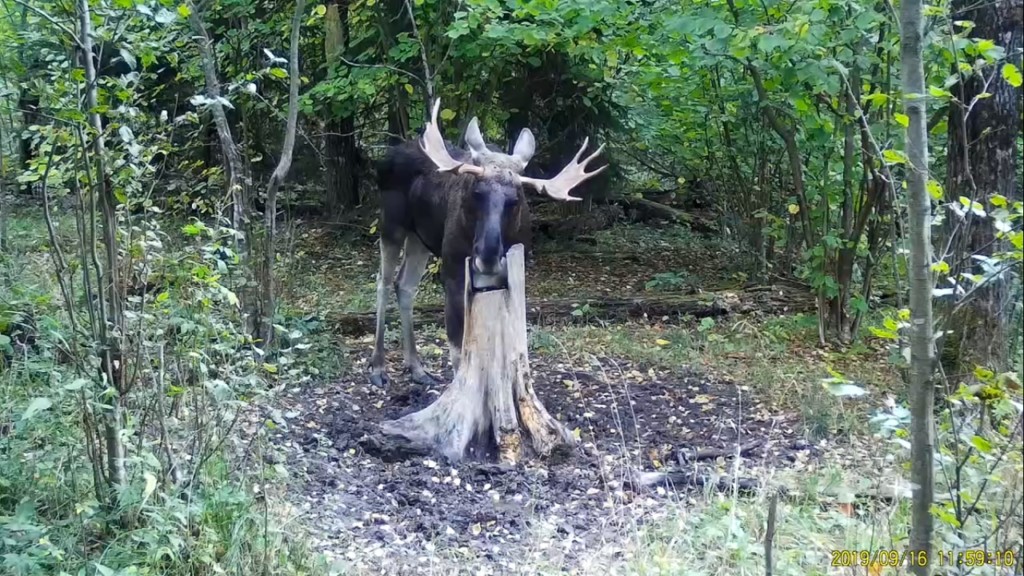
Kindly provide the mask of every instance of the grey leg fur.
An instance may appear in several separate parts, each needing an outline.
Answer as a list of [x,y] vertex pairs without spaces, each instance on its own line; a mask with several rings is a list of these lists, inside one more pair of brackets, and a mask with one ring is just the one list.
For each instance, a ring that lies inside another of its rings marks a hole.
[[404,359],[405,368],[409,371],[414,382],[424,385],[437,385],[437,379],[425,371],[420,362],[416,347],[413,322],[413,307],[420,283],[430,257],[430,252],[415,235],[409,235],[406,239],[402,263],[395,286],[401,321]]
[[378,275],[377,286],[376,334],[374,351],[370,361],[371,370],[370,375],[370,381],[373,386],[386,387],[389,383],[386,371],[384,344],[387,305],[389,288],[394,278],[399,261],[400,243],[390,242],[382,236],[380,241],[381,265]]

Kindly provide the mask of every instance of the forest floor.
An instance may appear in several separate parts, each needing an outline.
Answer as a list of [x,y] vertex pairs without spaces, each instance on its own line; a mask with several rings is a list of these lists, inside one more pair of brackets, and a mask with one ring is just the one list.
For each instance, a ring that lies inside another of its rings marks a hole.
[[[286,387],[248,426],[250,431],[272,419],[277,462],[285,463],[292,481],[283,495],[319,550],[334,562],[338,573],[397,574],[680,573],[763,573],[761,540],[770,490],[783,486],[788,519],[777,528],[777,574],[829,574],[829,551],[861,536],[865,525],[854,518],[850,496],[896,484],[899,475],[864,428],[865,415],[897,382],[881,351],[862,345],[841,352],[817,348],[815,316],[770,314],[747,308],[744,313],[704,318],[661,316],[611,322],[585,307],[530,327],[531,364],[538,394],[551,413],[579,436],[584,450],[566,462],[530,462],[513,469],[470,463],[450,467],[433,460],[383,461],[360,448],[359,437],[368,426],[427,406],[441,391],[412,384],[402,370],[393,301],[388,341],[391,390],[371,388],[365,376],[373,334],[326,333],[346,360],[336,376],[318,383]],[[737,270],[742,254],[673,226],[660,231],[621,224],[571,243],[538,242],[528,273],[528,299],[621,297],[656,298],[667,294],[741,288],[744,278]],[[296,312],[313,312],[330,327],[335,316],[372,310],[377,256],[373,241],[330,226],[304,225],[291,247],[283,289]],[[442,327],[428,325],[418,330],[418,344],[428,369],[447,383],[451,377]],[[706,485],[633,490],[626,481],[633,472],[672,469],[706,479]],[[872,402],[843,401],[828,394],[819,383],[834,370],[872,390]],[[441,304],[440,290],[428,277],[416,305]],[[833,534],[807,541],[807,524],[823,525]],[[756,487],[752,495],[732,490],[739,484]]]

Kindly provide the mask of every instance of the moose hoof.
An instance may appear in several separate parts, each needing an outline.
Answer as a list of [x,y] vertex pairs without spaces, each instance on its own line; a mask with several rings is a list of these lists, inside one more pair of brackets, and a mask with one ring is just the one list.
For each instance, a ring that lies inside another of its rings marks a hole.
[[439,384],[439,380],[434,376],[422,369],[418,371],[413,371],[411,377],[413,382],[422,386],[431,387],[435,387]]
[[386,373],[382,372],[374,371],[369,374],[368,379],[371,385],[378,388],[384,389],[388,388],[390,381]]

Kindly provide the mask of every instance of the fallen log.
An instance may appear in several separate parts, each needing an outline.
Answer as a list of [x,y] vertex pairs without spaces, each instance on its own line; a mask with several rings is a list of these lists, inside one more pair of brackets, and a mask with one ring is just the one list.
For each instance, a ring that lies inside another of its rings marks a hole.
[[661,486],[670,489],[683,489],[706,488],[714,489],[720,492],[728,492],[735,489],[740,493],[749,495],[756,493],[763,487],[764,483],[756,478],[740,477],[731,477],[726,475],[706,474],[683,471],[670,471],[668,472],[634,472],[624,483],[624,487],[632,490],[636,490]]
[[677,460],[681,466],[691,462],[706,460],[714,460],[718,458],[727,458],[739,455],[743,457],[747,456],[756,449],[760,448],[765,442],[757,440],[745,444],[741,446],[732,446],[721,448],[688,449],[682,448],[678,449],[676,454]]
[[[610,321],[645,318],[655,319],[666,317],[673,319],[685,316],[700,318],[748,313],[756,311],[769,314],[815,311],[815,302],[812,295],[786,287],[758,288],[741,291],[727,291],[690,294],[647,296],[576,298],[557,298],[537,300],[528,303],[526,313],[528,323],[538,325],[564,323],[578,319],[595,318]],[[327,318],[328,324],[343,335],[350,337],[373,333],[375,325],[375,311],[336,314]],[[417,326],[432,324],[441,326],[444,321],[444,307],[437,305],[417,307],[413,318]]]
[[693,215],[668,205],[644,198],[624,197],[613,200],[614,203],[619,205],[626,209],[632,209],[644,220],[658,219],[688,225],[693,231],[703,234],[714,234],[719,232],[716,227],[700,220]]

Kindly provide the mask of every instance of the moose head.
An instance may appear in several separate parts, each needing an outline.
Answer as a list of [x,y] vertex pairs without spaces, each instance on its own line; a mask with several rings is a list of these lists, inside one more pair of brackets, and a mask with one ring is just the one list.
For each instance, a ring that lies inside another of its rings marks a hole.
[[495,151],[487,146],[480,131],[478,119],[473,117],[467,127],[465,139],[469,149],[469,160],[459,161],[451,156],[439,129],[438,118],[440,98],[433,105],[431,119],[426,125],[420,141],[420,148],[441,172],[474,177],[466,191],[469,197],[462,202],[463,218],[473,223],[472,263],[474,287],[481,288],[499,282],[506,272],[504,255],[509,245],[504,242],[503,231],[520,220],[521,208],[526,202],[522,186],[528,186],[556,200],[577,201],[581,199],[568,195],[572,188],[603,171],[608,165],[602,166],[588,173],[585,166],[603,152],[603,145],[581,162],[579,160],[589,143],[589,139],[585,139],[577,154],[558,175],[550,179],[538,179],[521,176],[536,150],[536,141],[528,127],[521,130],[510,155]]

